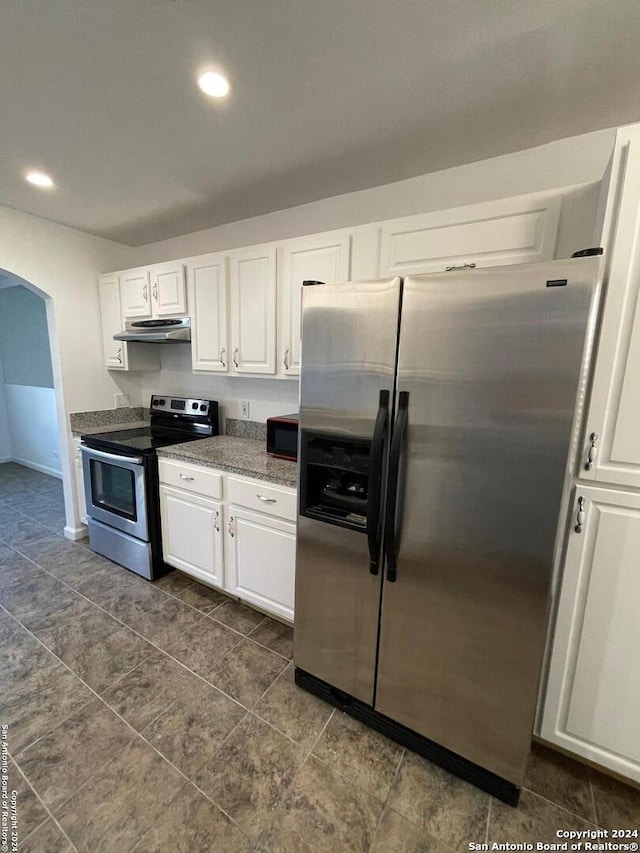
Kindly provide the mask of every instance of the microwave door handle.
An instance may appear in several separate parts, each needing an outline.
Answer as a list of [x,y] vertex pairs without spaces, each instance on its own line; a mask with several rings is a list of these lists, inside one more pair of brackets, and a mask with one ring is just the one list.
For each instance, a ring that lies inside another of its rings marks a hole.
[[367,525],[367,533],[370,563],[369,571],[373,575],[377,575],[379,570],[380,532],[380,512],[382,480],[382,467],[384,440],[387,426],[390,394],[388,390],[380,390],[379,406],[374,429],[370,455],[370,466],[368,486]]
[[109,462],[116,463],[120,462],[123,463],[139,465],[143,463],[142,457],[135,457],[123,456],[112,453],[100,451],[81,444],[80,448],[82,452],[88,456],[97,458]]
[[385,528],[384,533],[387,568],[387,580],[395,583],[397,574],[396,514],[399,475],[404,436],[408,419],[409,392],[399,392],[398,409],[391,447],[387,493],[387,502],[385,514]]

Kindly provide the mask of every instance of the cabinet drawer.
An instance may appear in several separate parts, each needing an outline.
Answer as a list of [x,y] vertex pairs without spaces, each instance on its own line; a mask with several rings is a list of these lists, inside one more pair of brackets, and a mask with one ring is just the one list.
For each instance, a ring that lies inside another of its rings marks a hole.
[[222,478],[220,474],[207,468],[171,460],[159,459],[159,479],[161,483],[179,488],[189,492],[219,499],[222,497]]
[[267,484],[261,481],[251,480],[242,480],[228,477],[228,498],[229,502],[274,516],[292,521],[296,519],[296,492]]

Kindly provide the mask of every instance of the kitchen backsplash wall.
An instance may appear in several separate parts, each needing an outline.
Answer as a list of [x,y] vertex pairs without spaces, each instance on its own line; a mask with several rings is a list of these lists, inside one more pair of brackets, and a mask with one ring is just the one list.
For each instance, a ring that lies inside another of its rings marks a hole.
[[287,414],[298,411],[299,391],[298,381],[291,379],[281,379],[219,376],[214,374],[192,372],[190,346],[177,344],[163,346],[161,350],[161,371],[141,373],[143,405],[148,405],[152,393],[158,393],[217,400],[220,404],[223,424],[226,418],[241,419],[241,401],[250,401],[249,421],[264,423],[269,416]]

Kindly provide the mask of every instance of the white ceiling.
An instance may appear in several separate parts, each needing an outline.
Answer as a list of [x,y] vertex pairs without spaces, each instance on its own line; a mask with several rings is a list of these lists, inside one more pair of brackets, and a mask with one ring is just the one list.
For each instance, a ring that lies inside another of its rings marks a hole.
[[[0,7],[0,203],[132,245],[137,245],[345,192],[373,186],[640,118],[640,4],[635,0],[257,0],[2,0]],[[197,70],[213,62],[229,75],[233,93],[223,102],[207,101],[193,85]],[[29,166],[50,172],[59,186],[51,193],[25,185],[22,174]]]

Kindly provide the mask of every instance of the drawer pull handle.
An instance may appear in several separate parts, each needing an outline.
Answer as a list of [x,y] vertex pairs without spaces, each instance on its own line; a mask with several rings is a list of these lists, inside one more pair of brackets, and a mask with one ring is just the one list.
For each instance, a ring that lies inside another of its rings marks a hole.
[[157,303],[158,299],[158,285],[156,280],[153,285],[152,291],[153,297],[156,301]]
[[446,266],[445,271],[451,271],[468,269],[472,269],[476,268],[476,262],[469,262],[464,264],[456,265],[455,264]]
[[146,302],[148,302],[148,286],[146,283],[143,287],[143,297]]
[[226,350],[224,349],[226,348],[221,348],[220,352],[220,356],[219,359],[221,364],[223,368],[226,368],[226,364],[224,359]]
[[187,474],[180,473],[180,475],[179,475],[182,480],[189,481],[193,481],[195,477],[186,475]]
[[240,367],[239,366],[238,359],[237,360],[238,354],[238,348],[236,347],[233,352],[233,361],[236,368]]
[[598,434],[594,432],[590,436],[590,445],[588,450],[587,461],[585,464],[585,470],[589,471],[592,470],[597,453],[597,443],[599,438]]
[[289,348],[284,349],[284,357],[283,359],[285,370],[289,370]]
[[234,536],[233,524],[234,520],[233,516],[229,517],[228,528],[229,535],[233,538]]
[[216,511],[214,517],[214,528],[216,532],[220,532],[219,519],[219,511]]
[[583,497],[578,497],[578,510],[576,516],[576,524],[574,529],[577,534],[582,532],[585,520],[584,499]]
[[256,497],[264,503],[276,503],[278,499],[274,498],[270,498],[266,496],[262,495],[258,493]]

